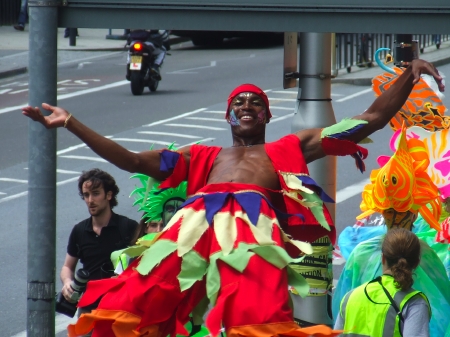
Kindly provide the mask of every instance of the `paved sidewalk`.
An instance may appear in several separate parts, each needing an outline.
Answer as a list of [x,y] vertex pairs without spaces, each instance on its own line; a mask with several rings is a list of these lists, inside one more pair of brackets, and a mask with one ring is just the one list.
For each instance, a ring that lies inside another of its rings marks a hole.
[[[29,27],[27,24],[24,31],[17,31],[11,26],[0,26],[0,78],[3,78],[27,72],[28,62],[29,36]],[[105,29],[78,29],[79,36],[76,41],[76,46],[69,46],[69,38],[64,38],[64,28],[58,28],[58,51],[82,51],[86,52],[95,51],[125,51],[125,40],[111,39],[106,38],[107,35],[120,36],[124,34],[124,29],[115,29],[111,30]],[[170,43],[174,44],[189,40],[189,39],[170,36]]]
[[[27,72],[28,63],[29,33],[27,24],[23,32],[17,31],[11,26],[0,26],[0,79],[3,78]],[[69,46],[69,39],[64,37],[64,28],[58,28],[58,51],[82,51],[86,52],[105,51],[125,51],[125,40],[107,39],[107,35],[119,36],[124,34],[124,30],[116,29],[112,30],[104,29],[78,29],[79,36],[76,41],[76,46]],[[381,72],[380,68],[374,62],[374,66],[370,68],[360,68],[353,66],[350,74],[344,69],[339,70],[337,78],[333,79],[331,83],[349,83],[347,84],[370,86],[372,78]],[[441,44],[440,50],[433,46],[425,48],[424,52],[420,57],[435,64],[437,66],[450,63],[450,42],[447,41]],[[188,41],[188,39],[171,36],[170,43],[173,44]]]

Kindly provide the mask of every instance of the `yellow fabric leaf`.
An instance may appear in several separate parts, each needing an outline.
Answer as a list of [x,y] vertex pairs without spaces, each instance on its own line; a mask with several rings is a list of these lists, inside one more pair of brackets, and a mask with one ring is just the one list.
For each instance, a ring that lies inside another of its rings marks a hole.
[[268,245],[273,245],[274,243],[272,237],[273,221],[267,217],[261,214],[259,216],[257,226],[253,225],[248,217],[246,213],[237,213],[236,216],[237,216],[246,222],[259,245],[263,246]]
[[313,249],[310,243],[305,242],[297,240],[291,239],[280,227],[280,229],[282,236],[284,242],[290,243],[297,247],[299,249],[306,254],[309,255],[313,253]]
[[318,205],[318,203],[313,201],[307,201],[304,199],[302,199],[298,198],[298,194],[297,191],[283,191],[283,195],[284,194],[290,198],[297,202],[303,206],[307,208],[311,208],[317,205]]
[[224,256],[228,255],[233,249],[234,244],[236,240],[237,236],[236,218],[233,216],[231,216],[229,212],[219,212],[214,215],[214,223],[213,225],[216,238],[222,250]]
[[196,211],[192,209],[184,209],[183,219],[180,228],[178,238],[178,256],[182,256],[192,249],[201,237],[205,231],[209,228],[208,222],[206,220],[206,213],[204,210]]
[[309,194],[315,193],[312,190],[308,188],[303,185],[301,180],[300,180],[294,175],[281,172],[280,173],[288,187],[293,190],[299,190]]

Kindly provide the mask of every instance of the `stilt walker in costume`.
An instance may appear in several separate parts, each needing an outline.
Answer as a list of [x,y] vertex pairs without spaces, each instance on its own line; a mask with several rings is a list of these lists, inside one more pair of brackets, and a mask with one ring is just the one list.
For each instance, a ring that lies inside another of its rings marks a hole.
[[[144,227],[139,231],[135,245],[112,253],[111,258],[117,274],[121,274],[129,265],[135,259],[142,255],[152,243],[158,232],[148,232],[143,229],[151,223],[162,223],[162,229],[166,226],[180,206],[185,202],[186,198],[187,182],[183,181],[175,188],[159,189],[160,182],[143,174],[136,174],[131,177],[139,179],[141,186],[137,187],[129,196],[134,196],[135,200],[133,206],[139,206],[138,212],[144,212],[140,225]],[[193,310],[190,322],[187,323],[185,327],[190,332],[190,336],[199,337],[203,337],[209,335],[209,331],[202,325],[203,321],[203,317],[207,303],[202,303]],[[173,146],[169,146],[168,150],[175,150]]]
[[[399,136],[397,149],[393,156],[386,162],[386,157],[379,159],[379,163],[384,166],[371,172],[371,184],[365,186],[362,196],[361,210],[365,212],[357,218],[362,218],[377,212],[383,215],[388,230],[392,228],[402,227],[410,230],[415,219],[419,213],[430,226],[438,230],[440,226],[438,222],[441,210],[441,206],[438,188],[431,180],[427,173],[429,159],[423,142],[417,139],[406,139],[406,128],[403,128]],[[430,336],[443,336],[447,327],[450,323],[450,284],[444,267],[438,256],[424,241],[421,240],[421,258],[419,267],[415,271],[416,275],[414,285],[415,289],[423,292],[429,299],[432,310],[432,315],[430,323]],[[333,295],[333,313],[337,315],[342,298],[349,291],[381,275],[381,245],[383,234],[362,242],[356,246],[349,256]]]
[[[183,326],[189,319],[189,313],[206,295],[214,306],[207,318],[206,325],[213,336],[217,335],[223,323],[228,337],[247,336],[331,336],[337,334],[326,327],[318,326],[302,329],[294,322],[287,289],[289,283],[300,294],[308,293],[309,288],[305,280],[287,265],[304,257],[297,258],[301,252],[308,255],[313,251],[308,243],[326,235],[334,242],[335,231],[323,202],[331,200],[309,176],[306,164],[327,155],[353,155],[362,168],[362,160],[368,153],[356,144],[386,124],[403,104],[421,73],[433,74],[438,82],[442,81],[433,66],[423,60],[415,60],[390,89],[380,97],[362,114],[326,129],[306,129],[271,143],[265,143],[265,128],[271,117],[268,99],[262,90],[252,85],[243,85],[235,89],[229,97],[226,117],[231,127],[234,145],[229,148],[194,145],[175,152],[166,150],[134,153],[95,133],[61,108],[43,105],[53,113],[45,118],[37,108],[23,108],[23,113],[48,127],[65,126],[84,141],[99,155],[125,170],[143,173],[162,181],[160,188],[173,187],[187,179],[188,199],[151,246],[117,278],[89,284],[80,304],[85,305],[102,297],[98,309],[90,315],[81,316],[76,324],[69,327],[69,336],[81,335],[93,329],[93,336],[167,336],[186,331]],[[286,248],[294,249],[294,254],[288,255]]]

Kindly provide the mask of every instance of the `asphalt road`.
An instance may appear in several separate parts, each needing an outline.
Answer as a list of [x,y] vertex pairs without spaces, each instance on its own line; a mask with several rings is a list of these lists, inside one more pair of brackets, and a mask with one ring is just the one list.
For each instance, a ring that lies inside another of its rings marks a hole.
[[[228,125],[223,118],[229,92],[240,83],[255,83],[268,92],[274,117],[267,129],[267,141],[275,140],[289,132],[297,91],[282,89],[282,47],[277,45],[253,45],[248,41],[230,41],[222,47],[214,49],[195,48],[190,43],[174,46],[162,69],[163,80],[155,93],[146,92],[140,97],[132,96],[128,82],[124,81],[126,53],[89,53],[68,56],[67,60],[62,60],[58,70],[58,83],[59,104],[71,112],[79,119],[101,134],[110,136],[124,146],[133,151],[147,150],[153,143],[157,149],[175,141],[179,147],[199,141],[204,144],[230,146],[231,140]],[[21,115],[19,107],[27,103],[28,76],[23,75],[0,81],[0,143],[0,227],[3,239],[0,249],[0,336],[25,337],[26,322],[27,234],[27,157],[28,141],[27,130],[28,120]],[[58,148],[57,234],[56,243],[57,257],[56,276],[63,262],[68,236],[73,225],[88,216],[85,206],[78,196],[76,180],[81,171],[96,167],[109,171],[117,180],[121,190],[116,212],[136,219],[140,217],[128,196],[135,186],[130,175],[103,161],[66,130],[60,129],[58,133]],[[337,203],[336,225],[339,233],[345,226],[354,224],[354,218],[359,212],[360,192],[372,169],[376,167],[376,158],[382,154],[390,154],[387,141],[393,133],[387,127],[372,136],[374,143],[367,146],[370,152],[366,164],[368,171],[363,174],[356,170],[352,158],[338,158]],[[336,120],[362,113],[374,99],[369,87],[334,84],[331,89]],[[56,336],[63,336],[67,319],[59,316]],[[339,276],[341,266],[335,266],[335,279]],[[450,74],[450,65],[440,69]],[[56,289],[61,286],[57,276]]]

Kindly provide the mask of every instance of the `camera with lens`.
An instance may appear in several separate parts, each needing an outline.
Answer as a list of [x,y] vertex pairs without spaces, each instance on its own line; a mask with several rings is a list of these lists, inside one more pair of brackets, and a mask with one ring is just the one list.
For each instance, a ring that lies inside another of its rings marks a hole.
[[56,298],[56,306],[55,308],[56,312],[66,315],[73,318],[77,310],[77,304],[82,294],[86,288],[86,284],[89,280],[90,275],[88,271],[84,269],[79,269],[75,274],[75,276],[70,285],[73,290],[73,292],[70,298],[70,301],[66,300],[66,299],[61,292],[57,293]]

